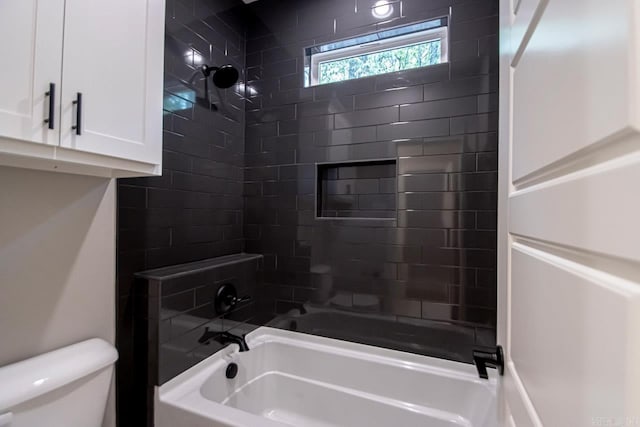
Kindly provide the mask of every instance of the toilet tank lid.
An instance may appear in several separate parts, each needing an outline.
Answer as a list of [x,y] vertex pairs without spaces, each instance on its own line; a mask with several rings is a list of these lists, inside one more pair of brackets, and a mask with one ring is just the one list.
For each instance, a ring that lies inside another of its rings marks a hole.
[[118,357],[117,350],[110,344],[102,339],[94,338],[21,361],[0,368],[0,412],[4,411],[91,374],[115,363]]

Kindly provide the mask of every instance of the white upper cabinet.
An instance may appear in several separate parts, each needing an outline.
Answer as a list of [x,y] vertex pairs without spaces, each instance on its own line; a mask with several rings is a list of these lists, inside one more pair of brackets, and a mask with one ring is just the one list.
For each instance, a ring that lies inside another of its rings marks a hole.
[[[0,56],[1,60],[0,75],[0,135],[10,138],[39,143],[59,144],[59,125],[61,74],[64,0],[0,0]],[[52,85],[54,89],[53,97],[46,96]],[[49,124],[45,123],[52,115],[54,119],[50,128]],[[52,106],[50,111],[50,98]]]
[[[117,177],[159,174],[161,170],[164,27],[165,0],[113,0],[108,2],[95,0],[0,0],[0,55],[6,61],[0,70],[0,164],[41,169],[52,169],[68,172]],[[49,96],[50,87],[54,87],[54,97]],[[54,122],[47,121],[53,115]]]
[[[164,5],[155,0],[66,0],[62,87],[62,146],[88,152],[146,162],[159,163],[162,156],[155,143],[161,139],[163,60],[164,37],[163,33],[164,17]],[[81,104],[73,104],[81,92]],[[79,116],[82,126],[76,128]]]

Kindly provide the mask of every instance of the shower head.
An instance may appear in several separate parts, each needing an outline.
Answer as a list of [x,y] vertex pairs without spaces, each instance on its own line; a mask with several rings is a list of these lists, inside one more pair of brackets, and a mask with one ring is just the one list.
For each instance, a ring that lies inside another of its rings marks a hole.
[[226,89],[231,87],[237,82],[239,77],[239,73],[237,69],[231,65],[224,65],[220,67],[210,67],[204,64],[201,69],[203,74],[207,78],[213,74],[212,79],[215,86],[222,89]]
[[239,77],[239,73],[237,69],[231,65],[224,65],[216,70],[212,78],[213,81],[216,86],[223,89],[227,89],[237,83]]

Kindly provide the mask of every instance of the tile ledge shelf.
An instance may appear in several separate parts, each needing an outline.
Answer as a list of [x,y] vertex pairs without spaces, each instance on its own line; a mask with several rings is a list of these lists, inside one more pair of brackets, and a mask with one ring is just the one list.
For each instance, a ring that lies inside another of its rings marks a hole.
[[262,259],[264,255],[258,254],[241,253],[237,254],[229,255],[219,257],[211,258],[193,262],[171,266],[158,268],[136,273],[135,277],[140,279],[164,281],[209,270],[252,260]]

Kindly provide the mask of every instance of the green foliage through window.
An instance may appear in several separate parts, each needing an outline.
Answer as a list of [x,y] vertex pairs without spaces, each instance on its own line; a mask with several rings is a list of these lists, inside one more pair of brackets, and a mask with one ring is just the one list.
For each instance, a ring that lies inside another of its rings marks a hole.
[[441,62],[441,40],[437,39],[426,42],[372,53],[320,63],[319,70],[318,83],[323,84],[353,79],[433,65]]

